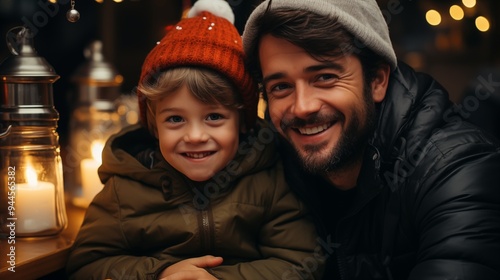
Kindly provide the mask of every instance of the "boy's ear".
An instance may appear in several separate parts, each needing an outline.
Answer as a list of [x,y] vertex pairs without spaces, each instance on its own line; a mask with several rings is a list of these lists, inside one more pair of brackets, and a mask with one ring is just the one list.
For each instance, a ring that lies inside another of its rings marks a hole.
[[372,82],[371,81],[372,92],[372,96],[375,103],[379,103],[382,102],[385,97],[388,85],[388,83],[391,71],[390,66],[387,64],[382,65],[377,71],[375,76]]

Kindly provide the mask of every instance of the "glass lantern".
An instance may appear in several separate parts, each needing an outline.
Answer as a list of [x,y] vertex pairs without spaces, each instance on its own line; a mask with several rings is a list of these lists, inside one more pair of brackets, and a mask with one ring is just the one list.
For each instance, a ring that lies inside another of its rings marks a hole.
[[80,65],[72,76],[72,81],[75,89],[70,103],[73,104],[69,130],[69,145],[66,149],[64,160],[65,181],[71,186],[72,201],[76,206],[87,207],[93,198],[103,187],[98,176],[97,171],[101,163],[101,152],[107,139],[122,128],[121,119],[117,111],[117,101],[120,96],[120,88],[123,78],[110,63],[105,60],[102,53],[102,42],[94,41],[83,51],[87,61]]
[[61,232],[67,225],[67,219],[65,206],[62,164],[60,155],[59,138],[56,131],[59,115],[54,107],[53,96],[53,84],[59,77],[45,59],[38,56],[33,46],[33,36],[30,30],[24,27],[17,27],[8,32],[19,31],[13,36],[8,34],[12,40],[7,42],[9,49],[13,55],[4,60],[0,65],[0,113],[0,184],[1,188],[0,199],[0,236],[9,238],[20,237],[37,237],[55,235]]

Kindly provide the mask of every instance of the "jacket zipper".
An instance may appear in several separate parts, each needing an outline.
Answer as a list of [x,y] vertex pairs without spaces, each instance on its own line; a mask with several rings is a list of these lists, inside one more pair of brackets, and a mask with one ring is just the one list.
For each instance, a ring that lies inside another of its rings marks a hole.
[[200,240],[201,252],[206,254],[213,253],[212,251],[214,246],[213,243],[214,236],[213,231],[213,222],[211,216],[211,207],[209,206],[205,209],[199,210],[198,221],[199,219],[200,235]]
[[[207,205],[203,207],[199,208],[200,207],[195,207],[198,213],[197,216],[200,238],[200,246],[201,252],[206,254],[211,252],[214,246],[212,241],[214,237],[213,230],[212,211],[210,203],[213,201],[208,201]],[[193,195],[193,199],[196,194],[194,190],[197,186],[187,179],[184,180],[186,184]]]
[[[347,279],[346,276],[345,266],[343,261],[344,255],[339,251],[343,250],[342,245],[342,243],[338,242],[340,245],[335,252],[337,265],[338,269],[338,272],[340,279],[341,280]],[[338,239],[336,240],[341,241],[339,238],[339,236],[338,229],[343,219],[341,218],[338,222],[336,227],[335,234],[335,239]]]

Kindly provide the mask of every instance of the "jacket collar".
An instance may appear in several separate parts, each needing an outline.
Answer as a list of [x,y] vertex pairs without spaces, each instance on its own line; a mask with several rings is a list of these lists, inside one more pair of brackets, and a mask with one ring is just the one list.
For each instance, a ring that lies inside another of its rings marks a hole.
[[376,131],[373,135],[371,143],[380,153],[381,171],[393,171],[395,164],[411,155],[446,121],[447,112],[451,112],[451,104],[447,91],[429,75],[416,72],[406,64],[400,62],[395,70],[391,74],[385,100],[380,104]]

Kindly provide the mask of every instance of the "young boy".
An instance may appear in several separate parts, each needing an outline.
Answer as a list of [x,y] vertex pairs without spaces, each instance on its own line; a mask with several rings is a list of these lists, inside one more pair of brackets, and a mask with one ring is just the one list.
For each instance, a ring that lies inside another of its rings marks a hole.
[[[69,258],[67,269],[71,279],[318,279],[323,271],[322,264],[324,260],[314,227],[307,217],[303,206],[287,187],[282,176],[283,171],[274,146],[274,132],[256,117],[257,90],[245,67],[240,35],[230,21],[214,14],[223,15],[225,9],[232,16],[231,8],[225,1],[199,0],[190,11],[191,17],[180,21],[147,56],[144,63],[138,89],[142,126],[131,127],[110,138],[103,152],[103,163],[98,172],[105,186],[89,207]],[[202,11],[207,3],[221,5],[216,10]]]

